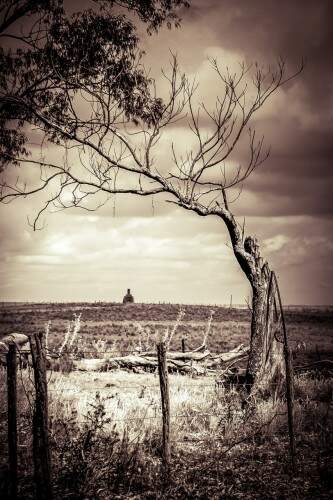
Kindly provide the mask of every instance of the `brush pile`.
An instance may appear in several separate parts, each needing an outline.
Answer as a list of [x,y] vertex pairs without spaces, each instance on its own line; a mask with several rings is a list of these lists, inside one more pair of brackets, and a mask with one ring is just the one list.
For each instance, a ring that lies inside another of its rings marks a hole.
[[[221,354],[213,354],[203,346],[193,351],[185,352],[177,352],[167,351],[168,371],[185,373],[198,375],[202,375],[223,368],[229,368],[243,359],[247,358],[249,351],[249,347],[240,346],[228,352]],[[74,365],[76,369],[86,371],[105,371],[115,369],[123,369],[137,371],[154,371],[158,367],[157,355],[156,351],[147,351],[149,352],[135,353],[125,356],[100,359],[83,359],[74,361]]]

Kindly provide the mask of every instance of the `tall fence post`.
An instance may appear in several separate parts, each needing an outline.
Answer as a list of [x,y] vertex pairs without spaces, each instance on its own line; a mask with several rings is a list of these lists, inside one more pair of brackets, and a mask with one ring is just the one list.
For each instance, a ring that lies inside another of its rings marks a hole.
[[18,487],[17,482],[17,369],[16,346],[15,344],[9,344],[8,351],[6,358],[7,370],[7,385],[8,407],[8,444],[9,466],[9,490],[10,498],[15,499],[17,498],[17,491]]
[[291,464],[292,462],[293,473],[296,469],[296,446],[294,428],[294,383],[292,362],[292,358],[290,349],[288,343],[288,339],[287,332],[283,310],[281,296],[277,280],[275,273],[274,274],[276,287],[279,304],[283,333],[284,353],[285,364],[286,380],[286,395],[287,401],[288,423],[290,446]]
[[284,345],[284,351],[286,370],[286,392],[287,402],[288,420],[288,424],[290,443],[290,449],[292,466],[294,473],[296,469],[296,449],[294,429],[294,414],[293,410],[294,396],[294,391],[293,370],[291,358],[291,353],[290,349],[288,345]]
[[185,338],[182,338],[182,352],[185,353],[186,351],[186,349]]
[[43,343],[42,334],[34,334],[30,339],[31,353],[34,373],[35,389],[35,403],[33,419],[33,452],[36,494],[37,500],[52,500],[51,470],[51,461],[49,445],[48,428],[48,402],[47,389],[46,366],[46,352]]
[[160,342],[157,346],[158,363],[158,367],[160,384],[162,408],[163,429],[162,430],[163,434],[162,441],[162,456],[165,478],[169,477],[171,456],[170,445],[170,403],[169,392],[168,373],[166,355],[166,346],[164,342]]

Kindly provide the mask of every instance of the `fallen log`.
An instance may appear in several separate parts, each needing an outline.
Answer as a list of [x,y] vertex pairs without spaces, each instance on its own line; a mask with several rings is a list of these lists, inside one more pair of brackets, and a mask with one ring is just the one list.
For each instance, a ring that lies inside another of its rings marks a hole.
[[[203,352],[167,352],[168,369],[170,372],[177,371],[188,373],[203,374],[210,370],[227,364],[228,367],[247,357],[250,348],[241,345],[229,352],[218,355],[213,355],[207,349]],[[115,369],[144,369],[149,370],[158,368],[157,354],[152,351],[139,354],[133,354],[119,357],[73,360],[73,365],[75,369],[82,371],[105,371]]]
[[27,335],[19,333],[14,333],[6,335],[0,339],[0,353],[5,355],[8,351],[10,345],[15,344],[20,351],[30,351],[29,342],[28,344],[29,338]]
[[245,348],[243,344],[240,344],[239,346],[228,352],[218,355],[222,362],[226,363],[227,362],[234,361],[237,359],[248,355],[250,351],[250,346],[246,346]]
[[[198,352],[194,351],[182,352],[173,351],[173,352],[168,351],[166,354],[167,359],[170,360],[182,360],[187,361],[185,360],[192,361],[190,360],[196,361],[200,361],[210,356],[211,356],[211,354],[209,350],[205,350],[204,352]],[[148,352],[138,353],[139,356],[147,357],[156,357],[156,352],[152,351],[146,351]]]
[[220,366],[227,365],[227,368],[244,359],[248,356],[250,350],[249,346],[244,347],[242,344],[230,351],[225,353],[213,356],[212,359],[207,362],[207,367],[212,368]]
[[[227,368],[247,357],[249,351],[249,347],[244,347],[242,344],[230,351],[222,354],[214,355],[203,345],[194,350],[186,352],[167,352],[168,370],[172,372],[177,371],[195,374],[204,374],[209,370],[213,370],[219,367]],[[112,369],[138,369],[149,370],[158,368],[157,354],[154,350],[141,353],[135,353],[130,355],[111,358],[85,358],[80,360],[69,357],[64,361],[71,362],[72,368],[81,371],[106,371]],[[5,356],[8,351],[11,344],[15,344],[18,348],[19,352],[24,354],[30,352],[29,339],[27,335],[19,333],[13,333],[3,337],[0,341],[0,355]],[[48,358],[48,369],[57,369],[61,368],[62,357],[55,359],[49,355]]]
[[[157,358],[147,357],[143,357],[136,355],[128,355],[128,356],[106,359],[102,359],[98,358],[90,359],[73,360],[73,364],[74,368],[80,371],[106,371],[114,369],[129,369],[134,370],[138,368],[146,369],[157,369],[158,365]],[[203,367],[198,363],[194,362],[183,362],[179,360],[168,360],[168,369],[170,372],[177,371],[182,371],[189,373],[203,374],[205,371]]]
[[142,358],[137,355],[127,355],[129,356],[110,358],[85,358],[78,360],[73,360],[73,367],[80,371],[105,371],[113,369],[125,369],[129,368],[131,369],[143,367],[148,369],[149,368],[157,368],[157,360],[146,358]]
[[[93,358],[89,359],[73,360],[73,365],[76,370],[81,371],[104,371],[106,370],[106,366],[107,360],[98,358]],[[50,364],[50,368],[52,369],[52,361]]]
[[28,336],[23,334],[17,333],[12,333],[5,336],[1,338],[0,343],[0,366],[6,366],[7,364],[6,356],[9,351],[9,347],[12,345],[15,345],[17,349],[17,356],[19,360],[21,368],[27,365],[30,351],[29,338]]

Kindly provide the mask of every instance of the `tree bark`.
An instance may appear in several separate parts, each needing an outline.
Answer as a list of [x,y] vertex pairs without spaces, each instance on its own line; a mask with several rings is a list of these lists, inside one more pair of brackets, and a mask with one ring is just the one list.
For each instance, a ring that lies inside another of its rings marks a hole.
[[265,320],[266,288],[265,283],[264,283],[252,288],[252,306],[251,329],[250,351],[247,369],[247,382],[249,385],[253,385],[262,369],[262,356],[265,328]]
[[261,278],[256,285],[252,287],[253,296],[252,301],[251,335],[250,350],[246,379],[249,386],[255,385],[263,389],[279,385],[282,379],[284,373],[283,356],[283,341],[277,337],[280,324],[280,319],[277,313],[276,300],[276,291],[275,282],[273,279],[273,273],[266,267],[261,270]]
[[[251,336],[249,359],[246,374],[246,380],[249,389],[261,379],[261,383],[268,383],[274,376],[276,369],[275,365],[270,367],[270,363],[274,358],[273,351],[279,351],[276,347],[277,341],[274,342],[272,324],[273,303],[275,299],[273,286],[272,275],[267,264],[263,262],[260,252],[259,246],[256,238],[249,236],[244,239],[237,223],[233,215],[229,210],[225,191],[224,194],[224,207],[219,207],[219,215],[226,225],[228,230],[234,254],[239,264],[250,284],[252,289],[252,303]],[[282,365],[282,352],[278,352],[277,358],[278,362],[277,365]]]

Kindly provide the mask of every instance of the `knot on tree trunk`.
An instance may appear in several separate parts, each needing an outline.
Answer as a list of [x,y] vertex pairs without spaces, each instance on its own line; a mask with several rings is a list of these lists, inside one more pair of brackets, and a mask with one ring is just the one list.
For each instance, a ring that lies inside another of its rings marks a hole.
[[251,236],[247,236],[244,241],[244,247],[245,251],[251,255],[254,258],[257,270],[261,270],[263,267],[265,265],[260,253],[260,248],[256,237]]

